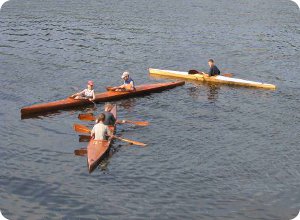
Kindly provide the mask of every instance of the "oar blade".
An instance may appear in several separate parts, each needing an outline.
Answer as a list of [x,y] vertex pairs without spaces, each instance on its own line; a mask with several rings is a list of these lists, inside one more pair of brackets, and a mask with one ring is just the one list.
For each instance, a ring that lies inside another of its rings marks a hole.
[[135,125],[142,126],[149,126],[149,122],[145,121],[138,121],[134,123]]
[[148,126],[149,124],[149,122],[147,121],[136,121],[126,120],[122,120],[124,121],[120,121],[120,123],[127,123],[136,125],[141,126]]
[[89,142],[91,138],[91,136],[89,135],[79,135],[79,142]]
[[74,154],[77,156],[86,156],[87,152],[87,149],[85,148],[82,148],[74,150]]
[[79,124],[74,124],[73,127],[76,132],[83,133],[90,133],[91,131],[89,128],[83,125]]
[[190,70],[189,69],[188,74],[194,75],[192,74],[197,74],[202,73],[196,70]]
[[96,119],[94,115],[92,113],[88,113],[86,114],[79,114],[78,117],[79,120],[88,121],[94,121]]

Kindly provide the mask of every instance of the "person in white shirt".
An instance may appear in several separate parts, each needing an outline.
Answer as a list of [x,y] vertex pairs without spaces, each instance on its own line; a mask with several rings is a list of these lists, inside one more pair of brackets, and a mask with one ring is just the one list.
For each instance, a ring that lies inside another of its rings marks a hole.
[[96,122],[96,123],[93,128],[91,132],[91,137],[95,140],[107,140],[107,136],[108,136],[112,135],[110,130],[107,125],[104,125],[105,116],[102,112],[97,119]]
[[71,97],[71,98],[78,99],[87,99],[91,101],[95,100],[94,83],[92,80],[89,80],[87,85],[87,89],[82,90],[81,92],[73,94]]

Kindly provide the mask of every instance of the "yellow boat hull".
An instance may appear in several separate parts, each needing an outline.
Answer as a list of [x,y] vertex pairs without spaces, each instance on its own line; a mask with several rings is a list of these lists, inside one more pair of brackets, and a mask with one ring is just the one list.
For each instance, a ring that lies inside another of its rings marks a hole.
[[209,77],[205,76],[201,74],[188,74],[188,72],[165,70],[149,68],[149,72],[150,74],[162,76],[167,77],[172,77],[190,80],[200,81],[211,82],[215,83],[231,85],[249,87],[259,88],[268,89],[276,89],[276,86],[272,84],[265,83],[246,80],[241,79],[222,76],[221,75]]

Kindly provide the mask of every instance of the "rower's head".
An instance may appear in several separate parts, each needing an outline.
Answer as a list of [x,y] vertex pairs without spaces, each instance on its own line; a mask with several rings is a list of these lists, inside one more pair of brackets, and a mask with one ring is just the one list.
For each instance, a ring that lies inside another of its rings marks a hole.
[[102,112],[100,115],[99,113],[98,119],[97,117],[96,123],[103,122],[105,120],[105,116]]
[[213,59],[209,59],[208,61],[208,65],[211,67],[214,66],[214,60]]
[[129,77],[129,73],[130,72],[127,71],[123,72],[123,73],[121,77],[123,80],[127,80]]
[[94,83],[91,79],[90,82],[89,80],[87,84],[88,88],[88,89],[92,90],[94,85]]
[[112,110],[113,106],[111,103],[106,103],[104,107],[105,111],[110,112]]

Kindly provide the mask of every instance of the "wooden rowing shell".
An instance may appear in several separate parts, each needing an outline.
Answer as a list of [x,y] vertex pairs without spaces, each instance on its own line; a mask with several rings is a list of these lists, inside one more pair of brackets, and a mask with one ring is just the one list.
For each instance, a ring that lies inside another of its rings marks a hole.
[[[146,95],[154,92],[158,92],[169,89],[179,86],[184,85],[184,80],[179,82],[170,82],[162,83],[148,84],[136,86],[136,90],[128,92],[126,91],[121,92],[109,91],[101,93],[97,93],[94,102],[98,103],[99,102],[104,102],[117,100],[125,98],[133,97],[137,96]],[[37,104],[21,108],[21,118],[27,118],[41,114],[66,109],[70,109],[79,106],[91,105],[93,103],[89,101],[81,99],[82,100],[76,100],[72,98],[68,98],[61,100],[47,103]]]
[[[97,140],[91,139],[88,144],[87,149],[87,160],[88,170],[90,174],[100,163],[103,159],[104,158],[108,156],[110,148],[112,144],[113,139],[111,138],[107,139],[109,140]],[[111,112],[115,117],[117,120],[117,106],[115,105],[111,111]],[[110,131],[111,129],[112,134],[114,134],[116,128],[116,124],[113,126],[109,126]]]

